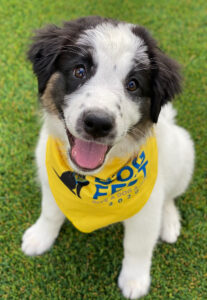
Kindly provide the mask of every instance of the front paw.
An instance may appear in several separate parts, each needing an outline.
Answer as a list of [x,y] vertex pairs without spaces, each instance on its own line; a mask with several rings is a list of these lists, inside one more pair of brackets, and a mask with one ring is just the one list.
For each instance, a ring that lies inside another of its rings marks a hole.
[[148,275],[141,275],[137,276],[137,275],[134,271],[134,275],[132,272],[128,272],[126,269],[122,269],[118,279],[118,285],[122,292],[124,296],[125,297],[129,299],[137,299],[147,294],[150,286],[150,276]]
[[49,226],[45,221],[43,225],[39,219],[36,223],[26,230],[22,238],[22,251],[27,255],[31,256],[35,255],[39,255],[45,252],[46,251],[53,245],[54,241],[58,234],[57,230],[56,230],[51,226]]
[[165,206],[163,210],[163,217],[161,231],[160,236],[162,240],[168,243],[174,243],[177,241],[178,237],[180,234],[181,227],[180,222],[180,218],[179,213],[173,202],[172,202],[168,204],[170,205],[165,204]]

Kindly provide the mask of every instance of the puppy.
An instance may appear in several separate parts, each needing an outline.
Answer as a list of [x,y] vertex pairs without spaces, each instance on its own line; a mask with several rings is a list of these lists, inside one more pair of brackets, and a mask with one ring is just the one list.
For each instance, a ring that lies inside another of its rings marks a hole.
[[178,64],[163,53],[158,47],[156,42],[143,27],[100,17],[88,17],[65,23],[62,28],[51,25],[37,32],[28,54],[38,81],[39,96],[44,115],[44,121],[36,151],[38,173],[42,189],[42,211],[38,221],[23,234],[22,251],[28,255],[40,255],[52,246],[66,217],[81,231],[90,232],[117,222],[123,222],[125,228],[124,243],[124,256],[118,284],[124,296],[131,299],[135,299],[147,294],[150,284],[150,269],[153,250],[159,238],[169,243],[175,243],[180,233],[179,214],[173,200],[186,190],[192,176],[194,160],[194,149],[192,140],[185,130],[174,123],[175,111],[169,103],[180,90],[180,77]]

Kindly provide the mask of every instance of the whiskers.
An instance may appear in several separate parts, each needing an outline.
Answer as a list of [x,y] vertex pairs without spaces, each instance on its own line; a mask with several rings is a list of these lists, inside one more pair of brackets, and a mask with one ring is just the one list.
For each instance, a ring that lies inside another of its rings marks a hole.
[[136,139],[145,138],[146,136],[146,131],[144,131],[141,129],[137,127],[131,127],[133,128],[129,128],[128,133],[130,135],[134,138]]

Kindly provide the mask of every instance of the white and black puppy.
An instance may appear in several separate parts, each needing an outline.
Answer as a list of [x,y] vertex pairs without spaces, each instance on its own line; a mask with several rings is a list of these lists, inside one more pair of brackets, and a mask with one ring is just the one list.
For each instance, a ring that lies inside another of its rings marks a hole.
[[[192,176],[194,160],[194,151],[193,144],[187,132],[175,124],[174,118],[176,113],[170,104],[165,104],[180,92],[180,81],[179,68],[176,62],[166,56],[157,46],[156,42],[143,27],[100,17],[88,17],[65,23],[62,28],[52,25],[38,31],[28,53],[29,58],[33,64],[34,72],[37,76],[40,100],[44,114],[44,123],[41,131],[36,153],[38,173],[42,189],[42,212],[36,223],[27,230],[23,237],[22,249],[26,255],[38,255],[48,250],[54,242],[65,219],[64,205],[56,200],[55,191],[61,185],[69,187],[68,192],[78,202],[81,198],[82,203],[76,211],[68,210],[66,214],[73,223],[81,222],[83,231],[88,232],[92,229],[84,229],[92,221],[95,229],[102,226],[94,226],[95,222],[103,222],[103,226],[121,220],[125,226],[124,247],[124,257],[118,284],[124,296],[131,299],[135,299],[147,294],[150,284],[150,269],[153,250],[159,237],[165,242],[175,243],[180,233],[180,224],[179,215],[173,200],[185,191]],[[49,138],[58,143],[59,158],[63,157],[69,169],[62,176],[57,170],[53,170],[57,180],[57,186],[49,181],[50,176],[46,162],[48,147]],[[137,191],[133,190],[139,182],[138,175],[143,172],[143,178],[156,175],[149,193],[146,189],[141,198],[146,198],[138,209],[140,199],[132,193],[142,192],[143,180]],[[156,141],[156,149],[147,154],[144,171],[137,159],[143,159],[144,149],[140,155],[140,149],[153,137]],[[88,188],[92,182],[96,184],[96,196],[91,195],[91,208],[85,209],[83,190],[87,190],[88,198]],[[112,176],[99,179],[98,175],[104,173],[106,168],[110,169],[110,164],[114,164],[114,159],[121,162]],[[155,156],[158,148],[157,168],[150,169],[150,159]],[[118,217],[110,222],[110,208]],[[125,206],[123,216],[119,216],[120,207]],[[80,220],[72,220],[75,213],[80,215]],[[97,194],[105,200],[96,203]],[[127,209],[128,202],[134,203],[134,208]],[[112,189],[110,196],[106,190]],[[98,220],[93,221],[96,215]],[[96,207],[94,211],[93,203]]]

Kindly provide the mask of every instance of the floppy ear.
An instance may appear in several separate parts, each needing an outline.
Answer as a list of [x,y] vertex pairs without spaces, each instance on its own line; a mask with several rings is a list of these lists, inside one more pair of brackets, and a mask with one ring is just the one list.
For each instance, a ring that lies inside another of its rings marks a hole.
[[39,93],[42,94],[46,86],[47,82],[51,76],[55,71],[55,62],[60,52],[62,45],[62,41],[60,33],[60,28],[54,25],[47,26],[49,27],[41,29],[36,32],[36,36],[33,37],[33,43],[30,47],[28,54],[28,58],[33,64],[33,70],[36,75],[38,79],[38,85]]
[[156,47],[152,51],[152,57],[150,58],[151,64],[151,75],[152,73],[151,82],[152,86],[151,99],[151,118],[154,123],[156,123],[162,106],[174,98],[175,95],[181,91],[181,83],[180,68],[178,64],[173,60],[165,55],[160,49]]
[[77,38],[83,30],[93,27],[100,23],[103,19],[100,17],[91,16],[74,20],[68,22],[64,22],[61,28],[54,25],[50,25],[42,29],[38,30],[33,38],[33,43],[30,47],[28,54],[28,58],[33,64],[33,72],[37,75],[39,92],[42,95],[49,79],[54,72],[57,71],[58,67],[56,64],[57,59],[61,53],[65,52],[68,44],[73,45]]
[[151,99],[151,118],[154,123],[156,123],[161,109],[161,106],[173,99],[175,95],[181,91],[181,83],[180,68],[178,64],[173,60],[166,56],[158,47],[156,42],[145,28],[141,26],[136,26],[132,28],[132,32],[144,41],[147,46],[147,53],[149,57],[151,69],[151,91],[150,95]]

